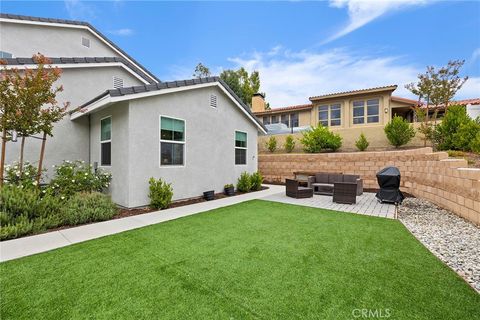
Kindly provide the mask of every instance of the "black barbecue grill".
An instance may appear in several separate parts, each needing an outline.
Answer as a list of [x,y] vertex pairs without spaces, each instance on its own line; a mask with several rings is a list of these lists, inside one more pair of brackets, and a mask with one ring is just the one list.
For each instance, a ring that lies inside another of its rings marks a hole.
[[400,190],[400,181],[401,177],[399,169],[395,167],[387,167],[379,171],[376,175],[377,179],[380,189],[376,195],[377,199],[381,202],[395,203],[395,204],[403,202],[404,196]]

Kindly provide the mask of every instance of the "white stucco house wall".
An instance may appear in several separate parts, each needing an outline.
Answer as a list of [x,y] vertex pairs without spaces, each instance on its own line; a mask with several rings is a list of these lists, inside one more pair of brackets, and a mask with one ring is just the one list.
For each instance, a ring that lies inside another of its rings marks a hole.
[[[175,200],[200,196],[203,191],[213,190],[220,192],[225,184],[235,183],[242,171],[253,172],[257,170],[257,136],[259,132],[265,133],[265,128],[253,115],[250,110],[223,81],[216,77],[168,82],[162,82],[144,67],[89,24],[84,22],[0,14],[0,57],[6,61],[8,68],[36,68],[31,56],[39,52],[50,58],[53,65],[62,69],[63,73],[59,82],[65,89],[58,97],[59,103],[70,102],[69,115],[55,126],[53,138],[48,139],[45,160],[48,175],[52,175],[51,165],[59,164],[64,160],[81,160],[112,173],[112,182],[109,192],[116,203],[127,208],[148,205],[148,181],[150,177],[161,178],[173,185]],[[25,159],[34,163],[38,161],[40,142],[35,139],[27,139]],[[18,159],[20,143],[7,143],[7,163]]]

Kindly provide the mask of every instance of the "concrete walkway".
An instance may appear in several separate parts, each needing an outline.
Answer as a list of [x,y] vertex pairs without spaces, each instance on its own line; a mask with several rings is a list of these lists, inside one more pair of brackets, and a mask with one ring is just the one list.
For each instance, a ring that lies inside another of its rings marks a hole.
[[293,199],[285,196],[285,186],[268,185],[269,189],[257,192],[205,202],[148,213],[117,219],[85,225],[7,241],[0,242],[0,262],[19,258],[94,239],[175,219],[255,199],[260,199],[327,209],[393,218],[396,206],[380,204],[374,199],[374,195],[365,193],[357,198],[357,205],[345,205],[332,203],[332,196],[320,196],[315,194],[313,198],[303,199]]
[[278,193],[284,192],[284,186],[269,185],[269,189],[227,198],[184,206],[143,214],[101,222],[65,229],[27,237],[0,242],[0,262],[6,261],[43,252],[77,243],[118,233],[187,216],[255,199],[260,199]]

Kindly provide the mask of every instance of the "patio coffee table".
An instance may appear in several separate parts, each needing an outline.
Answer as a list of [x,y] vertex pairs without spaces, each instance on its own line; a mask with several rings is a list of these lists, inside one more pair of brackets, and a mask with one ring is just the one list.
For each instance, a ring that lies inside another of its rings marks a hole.
[[311,187],[313,188],[314,194],[321,195],[333,195],[333,186],[332,184],[324,183],[311,183]]

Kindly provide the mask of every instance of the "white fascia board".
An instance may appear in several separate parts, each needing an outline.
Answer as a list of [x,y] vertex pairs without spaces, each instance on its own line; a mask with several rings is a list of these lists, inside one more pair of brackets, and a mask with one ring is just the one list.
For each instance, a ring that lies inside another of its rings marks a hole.
[[159,81],[148,74],[147,70],[137,64],[116,48],[113,46],[101,36],[89,27],[85,25],[78,25],[58,23],[46,22],[35,21],[0,18],[0,22],[10,23],[29,24],[46,26],[50,26],[67,28],[71,28],[84,29],[90,32],[109,47],[116,52],[121,56],[141,70],[143,70],[150,79],[156,83]]
[[[140,76],[134,71],[124,64],[120,62],[113,62],[111,63],[87,63],[53,64],[47,64],[49,65],[57,67],[61,69],[78,68],[85,68],[106,67],[121,67],[131,74],[140,81],[145,84],[151,84]],[[7,70],[12,69],[23,69],[27,68],[31,69],[35,69],[39,66],[36,64],[26,64],[24,65],[9,65],[5,66]]]
[[208,87],[218,86],[234,103],[250,120],[254,122],[257,127],[264,133],[267,133],[264,128],[260,125],[258,123],[252,115],[246,111],[236,99],[218,82],[212,82],[208,83],[179,87],[163,89],[154,91],[138,93],[134,94],[130,94],[123,96],[112,97],[108,95],[96,101],[91,104],[86,106],[70,115],[70,119],[74,120],[85,115],[92,113],[99,109],[103,108],[113,103],[130,100],[140,99],[142,98],[166,94],[183,91],[196,89]]

